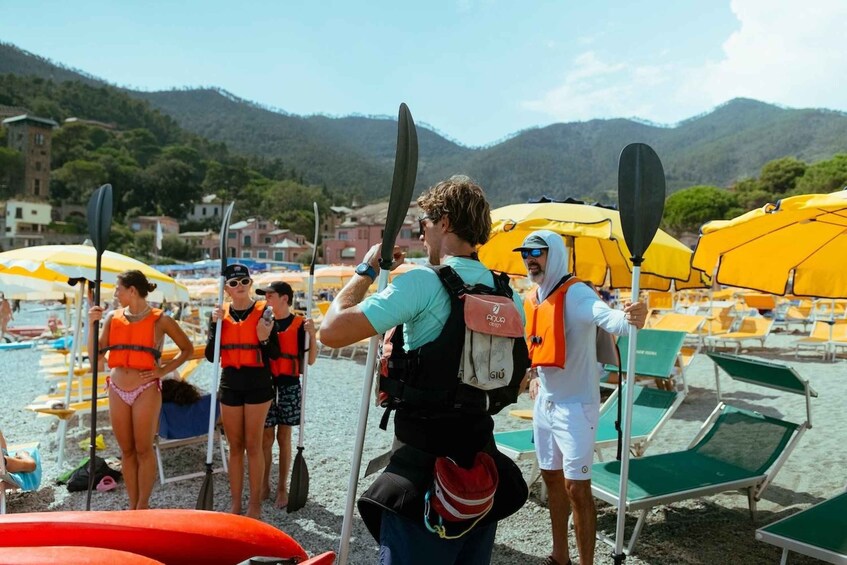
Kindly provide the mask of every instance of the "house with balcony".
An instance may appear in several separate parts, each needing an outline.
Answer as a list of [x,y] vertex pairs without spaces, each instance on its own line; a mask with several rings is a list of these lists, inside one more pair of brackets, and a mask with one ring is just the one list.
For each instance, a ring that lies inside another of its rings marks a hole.
[[[323,239],[323,262],[330,264],[343,264],[356,265],[371,246],[382,241],[389,202],[382,202],[351,210],[335,228],[334,234]],[[412,203],[406,214],[395,244],[410,256],[423,256],[426,252],[420,237],[418,218],[422,214],[416,203]]]
[[249,259],[294,262],[298,262],[304,254],[308,255],[312,253],[313,245],[306,241],[305,236],[296,233],[288,229],[280,228],[272,221],[257,217],[234,223],[230,227],[227,246],[229,257]]
[[51,222],[51,205],[45,202],[20,199],[11,199],[0,203],[0,245],[5,250],[46,244],[47,227]]
[[187,219],[193,221],[199,221],[208,220],[221,217],[223,213],[224,204],[216,194],[210,194],[202,197],[201,202],[193,204],[193,209],[187,214]]

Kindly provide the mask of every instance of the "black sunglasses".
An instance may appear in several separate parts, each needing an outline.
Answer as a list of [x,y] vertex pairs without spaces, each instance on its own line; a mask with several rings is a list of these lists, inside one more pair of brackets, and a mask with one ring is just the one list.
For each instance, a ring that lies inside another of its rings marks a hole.
[[243,286],[247,286],[253,282],[248,276],[239,280],[234,279],[227,281],[227,285],[232,288],[235,288],[239,286],[239,284]]
[[540,257],[547,249],[536,248],[528,250],[524,249],[520,251],[522,258],[525,259],[530,256],[534,258]]

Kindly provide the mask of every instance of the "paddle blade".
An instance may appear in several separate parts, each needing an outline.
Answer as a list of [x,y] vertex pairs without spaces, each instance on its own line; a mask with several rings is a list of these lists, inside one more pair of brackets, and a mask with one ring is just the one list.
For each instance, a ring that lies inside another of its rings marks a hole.
[[226,209],[223,215],[222,224],[220,232],[220,246],[221,274],[223,277],[227,264],[227,244],[229,227],[235,202],[233,201]]
[[404,220],[409,207],[416,178],[418,162],[418,148],[416,128],[410,112],[406,104],[401,102],[398,117],[398,130],[395,160],[395,165],[387,216],[383,237],[380,264],[381,269],[389,269],[393,261],[393,247]]
[[318,251],[319,223],[319,211],[317,203],[313,201],[314,217],[314,237],[313,241],[314,245],[313,252],[310,265],[310,276],[313,276],[315,268],[317,255]]
[[659,157],[651,147],[642,143],[632,143],[623,149],[619,158],[618,181],[618,202],[623,233],[634,263],[640,265],[644,253],[652,241],[659,227],[663,214],[666,189],[664,171]]
[[89,236],[98,254],[102,254],[105,250],[108,243],[112,220],[113,207],[112,188],[111,184],[105,184],[95,190],[89,200],[87,207],[87,217],[89,229]]
[[289,491],[289,500],[286,508],[288,513],[294,512],[304,507],[308,497],[309,485],[309,474],[306,462],[303,456],[304,447],[298,447],[293,466]]
[[206,473],[200,490],[195,509],[198,510],[208,510],[210,511],[214,509],[213,501],[214,497],[213,478],[211,465],[207,465]]

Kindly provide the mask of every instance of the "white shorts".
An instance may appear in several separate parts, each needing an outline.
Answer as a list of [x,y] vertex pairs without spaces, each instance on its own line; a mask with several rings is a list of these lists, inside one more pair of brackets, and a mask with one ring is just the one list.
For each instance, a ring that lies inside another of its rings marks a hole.
[[576,403],[557,403],[539,398],[535,402],[533,422],[534,440],[539,467],[543,470],[564,470],[565,479],[576,480],[590,480],[595,444],[596,430],[599,418],[599,405]]

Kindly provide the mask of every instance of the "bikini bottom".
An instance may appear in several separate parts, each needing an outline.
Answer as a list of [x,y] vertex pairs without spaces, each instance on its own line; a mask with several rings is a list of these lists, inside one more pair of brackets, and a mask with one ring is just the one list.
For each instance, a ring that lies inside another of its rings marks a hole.
[[155,381],[150,381],[130,391],[125,390],[112,383],[110,377],[106,377],[106,389],[111,388],[124,402],[126,404],[131,407],[137,399],[144,391],[152,386],[156,385],[161,393],[162,388],[160,379],[156,379]]

